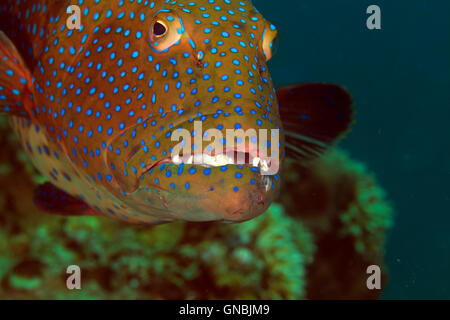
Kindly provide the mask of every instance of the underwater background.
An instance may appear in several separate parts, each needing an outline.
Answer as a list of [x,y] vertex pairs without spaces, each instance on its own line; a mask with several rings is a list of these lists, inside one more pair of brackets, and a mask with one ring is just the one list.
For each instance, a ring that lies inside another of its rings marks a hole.
[[[344,298],[367,299],[450,299],[450,237],[448,233],[450,222],[450,134],[447,123],[450,115],[448,94],[450,85],[450,2],[445,0],[349,1],[278,0],[253,0],[255,6],[278,27],[281,36],[279,50],[269,65],[276,86],[304,82],[324,82],[341,84],[353,95],[356,111],[354,129],[339,146],[307,168],[288,162],[284,174],[284,183],[279,201],[259,218],[237,225],[175,223],[147,228],[130,226],[101,217],[58,217],[39,212],[32,203],[33,189],[43,178],[34,171],[4,118],[0,119],[0,142],[3,149],[0,159],[0,298],[141,299],[321,299]],[[366,289],[366,267],[372,264],[381,265],[383,273],[382,293]],[[82,291],[67,291],[65,267],[77,263],[83,271]],[[382,30],[368,30],[366,8],[373,4],[380,6],[382,14]]]
[[[425,1],[421,0],[371,1],[356,0],[324,1],[280,1],[278,10],[273,9],[273,1],[254,1],[268,19],[272,19],[280,30],[280,49],[271,66],[271,72],[276,84],[317,81],[343,84],[353,96],[357,113],[352,133],[340,145],[375,172],[379,181],[386,191],[395,209],[395,224],[389,233],[386,249],[386,262],[389,269],[389,282],[383,294],[384,298],[418,299],[450,299],[450,236],[448,230],[450,223],[450,131],[447,123],[450,117],[450,105],[448,96],[450,85],[450,2],[443,0]],[[382,14],[382,30],[371,31],[366,28],[366,8],[373,4],[380,6]]]

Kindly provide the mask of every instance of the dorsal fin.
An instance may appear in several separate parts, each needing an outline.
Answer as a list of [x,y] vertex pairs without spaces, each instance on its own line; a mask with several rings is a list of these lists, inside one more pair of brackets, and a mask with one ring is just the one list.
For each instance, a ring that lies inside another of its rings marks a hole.
[[327,148],[348,131],[353,121],[352,118],[353,112],[351,106],[353,104],[352,99],[346,90],[336,85],[331,84],[311,83],[284,87],[277,89],[277,95],[279,102],[280,113],[285,132],[287,152],[287,156],[303,160],[316,157],[323,153]]

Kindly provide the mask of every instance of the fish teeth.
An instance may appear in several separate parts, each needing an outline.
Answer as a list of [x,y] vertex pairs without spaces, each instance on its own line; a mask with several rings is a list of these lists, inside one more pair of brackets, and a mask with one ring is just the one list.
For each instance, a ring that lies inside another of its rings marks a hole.
[[231,164],[235,164],[234,163],[233,159],[229,157],[224,154],[219,154],[221,155],[212,156],[208,156],[207,154],[206,158],[207,160],[205,161],[205,157],[204,156],[204,161],[207,163],[211,165],[212,166],[217,166],[215,167],[223,166]]
[[195,157],[191,156],[185,161],[183,162],[186,164],[193,164],[194,162],[194,158]]
[[[185,157],[181,157],[177,155],[172,157],[172,162],[178,165],[182,163],[190,165],[195,164],[200,165],[206,167],[220,167],[228,165],[232,165],[236,164],[234,158],[229,156],[226,154],[221,154],[213,156],[206,154],[196,154],[193,156]],[[250,163],[252,167],[259,168],[263,172],[267,172],[270,167],[270,160],[266,159],[262,159],[259,157],[250,158]]]
[[179,155],[176,155],[172,157],[172,161],[173,163],[178,165],[182,163],[182,161]]
[[205,159],[205,157],[206,155],[196,153],[195,155],[194,153],[193,161],[194,159],[194,164],[198,164],[203,165],[201,164],[207,164],[205,163],[204,163]]
[[269,165],[267,160],[263,159],[260,163],[259,166],[261,170],[261,171],[266,172],[269,170]]
[[262,160],[258,157],[254,157],[256,158],[253,158],[252,163],[253,167],[259,167],[259,165],[261,161]]

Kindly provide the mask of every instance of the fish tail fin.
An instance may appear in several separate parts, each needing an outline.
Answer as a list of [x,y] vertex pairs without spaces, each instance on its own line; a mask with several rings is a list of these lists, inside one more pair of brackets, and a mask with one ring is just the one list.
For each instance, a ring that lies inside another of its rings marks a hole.
[[9,38],[0,30],[0,113],[4,113],[22,117],[30,117],[31,111],[33,107],[33,82],[31,74],[25,64],[16,48]]
[[308,160],[319,156],[347,132],[348,132],[353,122],[352,98],[346,90],[337,85],[317,83],[290,86],[277,89],[277,95],[279,102],[280,113],[285,132],[287,156],[301,160]]

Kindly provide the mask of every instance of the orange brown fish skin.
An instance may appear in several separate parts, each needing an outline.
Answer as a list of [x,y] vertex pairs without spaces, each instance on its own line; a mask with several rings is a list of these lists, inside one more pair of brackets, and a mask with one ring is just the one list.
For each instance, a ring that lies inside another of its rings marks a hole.
[[[44,5],[42,1],[31,1],[17,5],[11,0],[13,10],[9,15],[23,27],[9,34],[12,40],[17,33],[29,40],[15,42],[32,73],[34,106],[30,112],[30,119],[14,118],[13,125],[35,165],[55,186],[85,201],[94,211],[134,223],[158,223],[176,220],[237,222],[250,219],[264,212],[277,194],[279,176],[264,177],[254,168],[232,165],[208,168],[196,165],[163,164],[147,169],[170,155],[170,148],[176,144],[168,135],[175,129],[181,127],[193,131],[193,120],[201,120],[204,128],[278,129],[282,129],[274,87],[267,69],[266,58],[271,54],[263,49],[265,41],[271,43],[277,32],[253,7],[249,1],[195,1],[196,5],[189,5],[192,1],[110,1],[84,1],[82,5],[82,30],[71,30],[65,26],[69,1],[52,2],[43,14],[24,15],[32,5]],[[161,52],[154,50],[158,45],[151,34],[155,21],[164,21],[170,27],[169,15],[183,27],[179,41]],[[21,43],[34,43],[31,57],[24,53]],[[36,29],[35,35],[27,29]],[[281,139],[282,158],[284,149]]]

